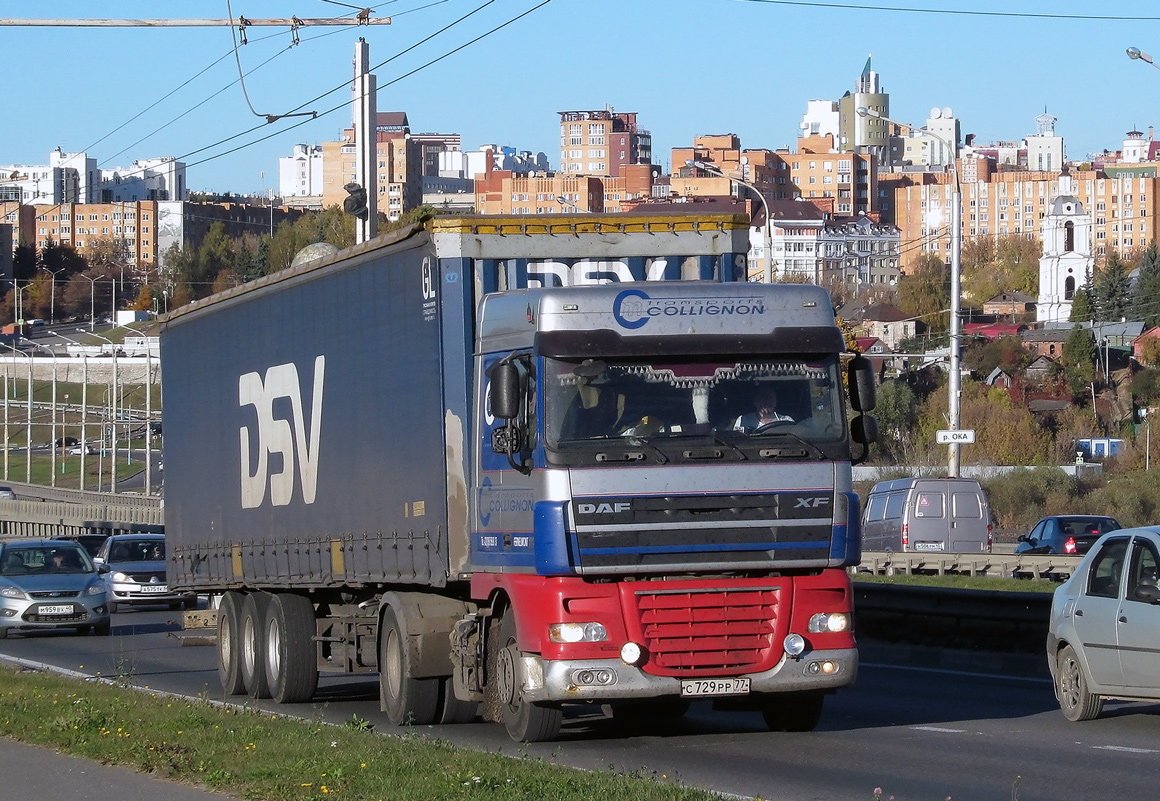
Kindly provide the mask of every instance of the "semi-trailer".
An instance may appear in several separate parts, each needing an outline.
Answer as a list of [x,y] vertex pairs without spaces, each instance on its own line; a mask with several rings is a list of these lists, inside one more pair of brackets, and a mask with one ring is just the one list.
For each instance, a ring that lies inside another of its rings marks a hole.
[[[165,376],[166,530],[171,584],[216,598],[219,675],[225,692],[299,703],[315,695],[320,672],[379,673],[382,707],[395,724],[453,723],[484,714],[521,742],[553,739],[569,704],[609,705],[615,714],[680,715],[691,700],[709,698],[728,708],[760,709],[772,729],[809,730],[819,721],[825,695],[854,682],[858,667],[849,566],[860,561],[859,502],[851,484],[852,451],[862,457],[875,436],[872,372],[848,350],[826,291],[814,285],[746,282],[749,223],[745,215],[634,214],[436,217],[171,311],[160,335]],[[770,394],[777,395],[777,419],[753,423]]]

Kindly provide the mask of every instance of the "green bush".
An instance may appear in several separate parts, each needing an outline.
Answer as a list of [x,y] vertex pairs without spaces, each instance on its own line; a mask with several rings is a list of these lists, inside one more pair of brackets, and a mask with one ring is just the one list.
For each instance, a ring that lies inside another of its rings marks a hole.
[[1027,532],[1042,515],[1071,512],[1078,493],[1074,479],[1058,467],[1040,467],[1016,470],[1003,476],[981,481],[988,494],[992,517],[997,529]]

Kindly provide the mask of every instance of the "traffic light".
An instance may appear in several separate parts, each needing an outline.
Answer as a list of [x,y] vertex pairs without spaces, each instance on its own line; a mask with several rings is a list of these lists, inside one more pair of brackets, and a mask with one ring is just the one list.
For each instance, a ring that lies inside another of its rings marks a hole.
[[365,220],[369,218],[369,211],[367,203],[367,195],[365,189],[355,182],[351,182],[343,186],[348,195],[343,202],[343,210],[347,213]]

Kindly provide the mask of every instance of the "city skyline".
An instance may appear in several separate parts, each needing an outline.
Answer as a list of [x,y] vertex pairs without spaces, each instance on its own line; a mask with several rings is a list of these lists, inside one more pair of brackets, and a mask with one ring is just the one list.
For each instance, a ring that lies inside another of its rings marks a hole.
[[[0,145],[0,164],[43,164],[52,148],[90,153],[105,170],[155,156],[173,156],[187,163],[191,191],[263,192],[277,186],[278,160],[297,145],[335,141],[349,124],[349,82],[354,41],[366,37],[380,88],[378,108],[408,112],[413,132],[460,133],[466,150],[491,142],[543,153],[559,167],[559,110],[612,108],[637,113],[640,126],[652,133],[654,162],[668,170],[671,148],[688,146],[698,134],[737,133],[744,148],[796,148],[798,126],[810,100],[836,100],[852,89],[870,53],[895,119],[922,125],[932,107],[950,107],[978,143],[1021,139],[1035,132],[1035,117],[1046,110],[1055,117],[1070,160],[1120,147],[1126,131],[1160,125],[1147,114],[1160,82],[1152,67],[1124,55],[1129,45],[1160,54],[1160,15],[1109,15],[1095,2],[966,3],[929,0],[925,7],[775,0],[674,0],[664,3],[555,0],[448,0],[373,4],[376,16],[392,15],[391,26],[303,27],[295,47],[288,29],[251,27],[238,55],[247,74],[242,92],[229,28],[100,28],[0,27],[0,43],[12,64],[32,65],[4,82],[8,125]],[[356,13],[344,4],[312,0],[295,2],[232,2],[232,13],[252,18],[345,16]],[[94,15],[90,4],[70,1],[53,4],[52,17],[142,18],[158,15],[151,3],[110,0]],[[225,18],[226,3],[186,2],[165,18]],[[5,4],[10,19],[44,17],[43,3],[13,0]],[[338,109],[312,120],[295,116],[268,126],[260,115]],[[428,42],[403,51],[466,16]],[[74,62],[47,54],[78,53]],[[224,154],[266,136],[266,141]]]

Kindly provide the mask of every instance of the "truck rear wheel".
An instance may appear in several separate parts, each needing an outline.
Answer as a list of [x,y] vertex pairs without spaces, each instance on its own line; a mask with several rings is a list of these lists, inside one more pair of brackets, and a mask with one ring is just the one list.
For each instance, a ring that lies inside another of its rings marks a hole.
[[452,724],[470,722],[477,717],[479,710],[479,701],[461,701],[454,694],[454,678],[448,677],[440,681],[439,709],[436,722],[440,724]]
[[380,677],[380,691],[383,709],[393,725],[427,725],[435,722],[438,711],[440,678],[410,678],[411,668],[405,634],[399,622],[396,610],[389,606],[385,609],[379,635],[380,651],[379,659]]
[[219,678],[224,694],[228,696],[242,694],[245,690],[240,668],[240,652],[241,610],[244,600],[243,594],[233,591],[228,591],[223,594],[219,604],[217,616],[217,641]]
[[534,702],[523,701],[520,694],[520,662],[522,655],[518,648],[514,613],[509,609],[498,625],[498,632],[494,624],[492,631],[495,638],[494,658],[488,676],[488,684],[494,684],[504,724],[511,739],[522,742],[535,742],[550,741],[558,735],[562,721],[562,710],[557,706]]
[[313,639],[315,631],[315,616],[313,604],[304,596],[291,593],[278,593],[269,603],[265,618],[264,650],[266,679],[272,698],[279,703],[296,703],[311,700],[317,687],[318,671]]
[[264,637],[265,619],[271,596],[264,592],[255,592],[246,595],[242,606],[240,622],[240,651],[239,655],[240,671],[246,692],[252,697],[258,699],[271,697],[266,676],[264,652]]
[[796,732],[811,732],[819,723],[824,704],[824,694],[812,692],[799,693],[771,694],[766,696],[762,710],[764,720],[771,731]]

